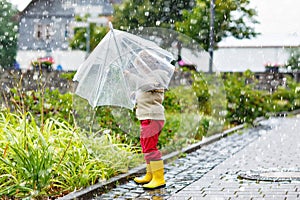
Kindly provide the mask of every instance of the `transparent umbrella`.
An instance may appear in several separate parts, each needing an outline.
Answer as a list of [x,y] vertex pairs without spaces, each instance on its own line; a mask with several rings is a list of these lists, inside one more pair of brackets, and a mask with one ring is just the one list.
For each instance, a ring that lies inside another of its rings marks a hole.
[[102,106],[106,105],[124,107],[129,109],[133,109],[135,105],[135,91],[142,90],[147,91],[161,89],[167,89],[175,68],[170,62],[175,59],[171,53],[163,49],[153,42],[123,31],[113,29],[110,23],[110,30],[97,46],[86,60],[82,63],[74,77],[73,81],[79,81],[75,93],[81,97],[87,100],[92,107]]

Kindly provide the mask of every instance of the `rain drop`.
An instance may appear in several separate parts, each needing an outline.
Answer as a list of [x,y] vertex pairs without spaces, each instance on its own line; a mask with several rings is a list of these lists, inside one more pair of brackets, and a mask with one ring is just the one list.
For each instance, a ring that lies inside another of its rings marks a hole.
[[196,24],[197,23],[197,19],[191,19],[190,22],[192,24]]

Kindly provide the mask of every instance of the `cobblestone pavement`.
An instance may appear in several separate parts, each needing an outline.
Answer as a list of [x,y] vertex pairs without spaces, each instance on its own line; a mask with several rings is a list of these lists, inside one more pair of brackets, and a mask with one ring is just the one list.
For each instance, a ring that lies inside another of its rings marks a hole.
[[[280,118],[267,120],[261,123],[271,126],[270,130],[249,133],[244,136],[242,140],[238,140],[231,144],[245,143],[245,147],[232,156],[225,156],[229,158],[208,172],[198,180],[172,195],[169,200],[194,199],[262,199],[289,200],[300,199],[300,148],[300,116],[292,118]],[[238,174],[248,173],[250,176],[253,171],[262,172],[280,172],[280,176],[284,177],[287,171],[294,171],[295,176],[287,181],[277,181],[273,176],[264,175],[266,179],[262,179],[257,181],[246,179],[238,179]],[[255,137],[260,136],[251,143],[244,142],[244,138],[247,139],[249,134]],[[222,150],[226,152],[230,147],[231,143]],[[226,139],[231,141],[231,138]],[[271,181],[265,181],[269,179]]]
[[[268,121],[261,126],[251,129],[243,130],[242,134],[235,133],[211,144],[203,147],[185,156],[165,165],[165,176],[167,183],[166,188],[150,191],[144,191],[141,186],[136,185],[132,180],[125,184],[121,185],[102,195],[94,198],[94,200],[117,199],[121,200],[132,199],[144,200],[151,199],[163,200],[164,199],[209,199],[213,193],[212,199],[226,199],[240,195],[242,193],[251,195],[256,190],[255,186],[256,182],[242,181],[237,178],[238,173],[242,168],[238,165],[242,164],[244,165],[254,163],[250,168],[256,169],[261,166],[258,163],[266,161],[273,166],[271,161],[264,159],[264,156],[256,157],[266,149],[270,149],[269,145],[274,145],[271,143],[260,146],[254,146],[252,145],[267,140],[271,134],[268,132],[278,130],[270,125],[280,123],[275,121],[271,123]],[[269,186],[262,182],[258,194],[263,195],[265,190],[270,190]],[[294,186],[295,193],[299,192],[300,188]],[[275,189],[280,186],[274,184],[271,188]],[[256,154],[252,152],[259,150]],[[236,159],[236,154],[240,155]],[[267,158],[273,154],[268,154]],[[291,165],[294,161],[290,160]],[[252,186],[247,187],[248,183]],[[277,159],[273,157],[272,159]],[[280,137],[279,133],[278,138]]]

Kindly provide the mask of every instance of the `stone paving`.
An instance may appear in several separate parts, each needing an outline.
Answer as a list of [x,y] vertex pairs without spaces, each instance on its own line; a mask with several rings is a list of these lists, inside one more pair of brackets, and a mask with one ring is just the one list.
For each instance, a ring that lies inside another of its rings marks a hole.
[[300,199],[300,181],[291,179],[288,181],[256,181],[245,179],[238,179],[238,174],[242,172],[250,172],[251,170],[266,171],[282,171],[283,176],[285,171],[300,171],[300,117],[293,118],[282,118],[272,119],[262,122],[262,124],[270,126],[271,130],[261,131],[258,138],[255,141],[246,146],[235,154],[224,161],[204,175],[198,180],[172,195],[169,200],[194,199],[254,199],[272,199],[279,200]]
[[[270,186],[265,183],[258,184],[254,181],[238,180],[238,174],[243,169],[239,166],[248,164],[248,169],[259,169],[263,166],[268,167],[262,163],[268,162],[273,168],[278,159],[271,154],[264,154],[264,149],[271,150],[272,145],[276,146],[279,144],[273,144],[271,139],[270,144],[263,144],[263,146],[252,146],[255,144],[259,144],[263,141],[267,141],[272,132],[277,131],[275,124],[280,122],[273,120],[268,120],[261,125],[255,128],[247,130],[243,130],[242,134],[237,133],[230,135],[185,156],[165,165],[165,176],[167,183],[166,188],[152,191],[144,191],[141,186],[136,185],[132,180],[127,183],[119,186],[106,193],[94,198],[95,200],[116,199],[122,200],[129,199],[139,199],[141,200],[152,199],[231,199],[237,198],[255,199],[255,197],[264,197],[268,191],[272,192],[273,190],[281,195],[295,195],[291,193],[282,193],[282,190],[286,192],[287,188],[279,186],[284,184],[274,184]],[[300,189],[295,184],[292,189],[295,193],[300,192]],[[279,134],[277,140],[282,140]],[[265,156],[271,158],[266,161]],[[290,160],[291,166],[294,162]],[[259,188],[254,187],[259,184]],[[239,155],[238,159],[235,155]],[[279,159],[284,163],[283,159]]]

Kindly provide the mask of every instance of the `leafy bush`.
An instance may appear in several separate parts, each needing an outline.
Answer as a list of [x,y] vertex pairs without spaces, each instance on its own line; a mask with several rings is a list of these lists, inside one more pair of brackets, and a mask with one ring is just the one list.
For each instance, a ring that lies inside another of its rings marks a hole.
[[211,109],[210,101],[209,101],[211,96],[209,92],[209,86],[208,81],[204,78],[209,78],[209,75],[204,76],[202,73],[198,73],[194,72],[192,75],[193,79],[193,90],[195,91],[195,95],[197,96],[198,103],[200,112],[208,115],[211,114]]
[[291,77],[287,77],[287,88],[283,87],[278,88],[272,95],[272,104],[273,102],[272,111],[274,112],[291,111],[300,108],[300,92],[299,87],[300,89],[300,84],[293,81]]
[[88,135],[64,122],[50,118],[45,121],[43,130],[37,125],[32,115],[18,115],[4,112],[0,112],[0,152],[2,156],[0,160],[0,197],[15,198],[32,198],[39,199],[49,196],[53,197],[70,192],[109,178],[119,173],[123,173],[127,171],[129,167],[136,166],[141,160],[141,158],[135,149],[125,144],[119,144],[113,133],[110,135],[105,134],[103,129],[96,133]]
[[238,74],[226,75],[224,82],[226,90],[228,103],[227,106],[227,121],[232,124],[251,123],[259,116],[265,116],[270,109],[271,103],[270,96],[267,91],[260,91],[254,89],[255,84],[246,84],[249,77],[252,73],[247,72],[246,76]]
[[299,71],[300,69],[300,48],[292,48],[288,51],[290,51],[290,55],[289,58],[285,67],[294,71]]
[[[280,87],[273,93],[269,93],[269,91],[257,90],[255,88],[256,83],[253,77],[253,72],[247,71],[243,74],[225,74],[224,82],[226,88],[228,103],[228,111],[227,118],[228,122],[234,124],[247,123],[251,123],[258,117],[263,116],[267,116],[271,113],[278,113],[278,112],[295,110],[300,108],[300,97],[299,92],[300,84],[293,81],[290,77],[286,77],[287,81],[287,87]],[[253,82],[250,85],[249,82]]]
[[[163,148],[165,152],[170,152],[176,150],[178,150],[187,145],[200,140],[207,134],[209,127],[209,123],[212,119],[205,115],[207,111],[204,105],[211,105],[207,103],[209,96],[206,92],[200,92],[203,91],[207,91],[207,85],[203,82],[203,78],[199,82],[197,82],[191,86],[179,86],[172,88],[165,93],[165,98],[164,103],[166,118],[166,122],[159,139],[159,144],[160,148]],[[206,98],[206,101],[203,99]]]
[[41,91],[36,91],[32,90],[28,91],[20,91],[14,88],[9,91],[12,98],[8,100],[11,102],[12,108],[14,111],[23,113],[30,112],[34,115],[36,119],[40,119],[39,121],[47,119],[51,117],[60,118],[64,119],[72,123],[73,118],[72,117],[72,93],[61,94],[58,89],[52,90],[46,87],[45,91],[39,90]]

